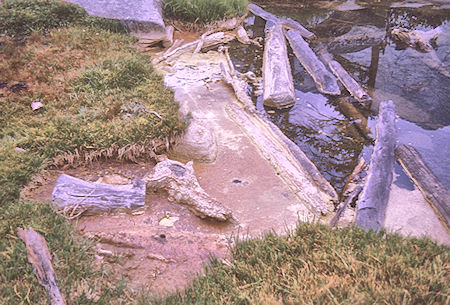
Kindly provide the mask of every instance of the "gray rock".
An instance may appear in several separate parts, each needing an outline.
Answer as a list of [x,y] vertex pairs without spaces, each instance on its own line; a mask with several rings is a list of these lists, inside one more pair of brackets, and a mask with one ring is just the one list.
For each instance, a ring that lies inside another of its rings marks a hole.
[[156,0],[134,0],[130,1],[124,0],[67,0],[82,7],[91,15],[107,18],[120,20],[129,30],[131,33],[140,37],[156,39],[164,39],[165,35],[165,27],[162,15],[162,1]]
[[216,158],[218,148],[212,132],[207,128],[195,121],[193,121],[188,127],[186,131],[181,138],[173,148],[172,153],[177,157],[189,160],[194,160],[200,162],[205,162],[207,163],[214,162]]

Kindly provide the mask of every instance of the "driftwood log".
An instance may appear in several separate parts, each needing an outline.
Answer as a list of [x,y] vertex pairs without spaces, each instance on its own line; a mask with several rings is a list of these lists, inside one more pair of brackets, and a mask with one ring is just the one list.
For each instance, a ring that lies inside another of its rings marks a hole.
[[401,145],[396,148],[395,152],[397,159],[408,175],[414,182],[420,190],[426,200],[434,209],[445,225],[450,229],[450,191],[443,185],[426,164],[417,150],[408,145]]
[[89,182],[64,174],[57,179],[55,188],[53,189],[52,196],[53,203],[70,214],[69,216],[78,215],[90,215],[105,212],[109,212],[118,209],[133,210],[144,206],[145,202],[145,191],[146,193],[145,183],[141,180],[136,180],[131,184],[126,185],[98,184]]
[[313,39],[316,37],[314,33],[311,32],[305,28],[299,23],[292,19],[288,18],[279,18],[272,14],[264,10],[260,7],[254,4],[249,4],[248,7],[249,11],[255,15],[267,21],[271,22],[275,24],[280,24],[285,28],[298,30],[302,36],[308,39]]
[[206,48],[217,45],[227,43],[235,39],[236,35],[232,33],[219,32],[210,35],[203,38],[183,45],[177,48],[172,50],[171,52],[165,53],[161,56],[156,58],[152,61],[153,64],[157,64],[161,62],[171,60],[180,56],[187,53],[194,53],[199,45],[201,45],[201,49]]
[[157,164],[148,175],[143,178],[148,188],[157,191],[164,191],[168,193],[170,199],[178,203],[185,205],[197,216],[201,218],[210,218],[221,221],[226,221],[232,218],[232,214],[231,210],[224,206],[205,192],[199,184],[194,172],[192,160],[185,165],[179,162],[171,160],[166,160]]
[[341,92],[338,85],[337,80],[326,68],[322,62],[318,59],[316,55],[302,37],[299,31],[295,30],[290,30],[286,32],[286,36],[292,48],[295,55],[308,73],[309,73],[315,82],[317,89],[321,92],[325,94],[336,95],[340,95]]
[[321,60],[328,65],[329,68],[333,73],[341,82],[348,91],[362,106],[366,108],[370,107],[371,98],[368,94],[359,84],[354,78],[350,76],[346,70],[342,67],[340,63],[334,60],[332,55],[327,52],[323,47],[319,51],[319,55]]
[[51,262],[51,255],[43,236],[36,232],[31,228],[25,230],[18,227],[18,237],[25,243],[28,261],[32,266],[33,271],[39,282],[46,290],[48,295],[50,305],[64,305],[65,303],[63,296],[62,296],[57,283],[57,279]]
[[364,229],[378,231],[383,227],[384,223],[386,209],[389,198],[390,189],[393,178],[393,172],[395,160],[395,156],[394,152],[396,141],[395,112],[394,102],[390,101],[382,101],[379,107],[379,114],[376,127],[376,140],[365,184],[358,202],[355,225]]
[[263,58],[263,101],[265,105],[279,109],[292,107],[295,103],[295,95],[293,79],[287,51],[286,40],[284,36],[283,30],[280,24],[274,24],[269,30],[265,43]]

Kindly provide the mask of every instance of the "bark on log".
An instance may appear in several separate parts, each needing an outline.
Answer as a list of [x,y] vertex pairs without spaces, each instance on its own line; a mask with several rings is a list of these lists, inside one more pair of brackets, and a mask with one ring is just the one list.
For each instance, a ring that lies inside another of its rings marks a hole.
[[348,91],[362,106],[366,108],[370,107],[371,98],[365,90],[360,86],[358,82],[354,79],[348,73],[341,65],[341,64],[333,59],[332,55],[328,53],[324,48],[319,51],[319,55],[322,61],[327,64],[330,69],[333,73],[341,82]]
[[158,64],[158,63],[176,58],[186,53],[194,52],[200,43],[204,49],[205,48],[213,46],[230,42],[236,38],[235,34],[220,32],[218,32],[205,37],[202,41],[201,39],[183,45],[160,57],[156,58],[151,62],[154,64]]
[[394,152],[396,140],[395,113],[394,103],[391,101],[385,101],[380,104],[380,109],[376,129],[376,140],[365,184],[361,195],[358,202],[357,212],[355,224],[356,225],[366,230],[371,230],[378,231],[383,228],[386,208],[389,198],[390,189],[393,177],[393,171],[395,160]]
[[299,32],[295,30],[290,30],[286,32],[286,36],[293,50],[295,55],[306,70],[311,76],[316,84],[317,89],[321,92],[325,94],[336,95],[340,95],[341,92],[338,85],[337,80],[326,68],[322,62],[318,59],[316,55],[309,46],[304,40],[301,36]]
[[270,28],[265,43],[263,58],[263,99],[264,105],[280,109],[292,107],[295,103],[295,95],[294,86],[290,63],[288,57],[286,42],[281,25],[277,24]]
[[210,218],[221,221],[226,221],[232,218],[232,214],[231,210],[221,204],[206,193],[199,184],[195,176],[191,161],[185,165],[179,162],[171,160],[166,160],[157,164],[150,173],[143,178],[149,189],[160,191],[164,191],[169,194],[169,198],[181,204],[185,205],[197,216],[201,218]]
[[57,179],[55,188],[53,189],[52,196],[53,203],[62,209],[69,209],[74,213],[89,215],[104,212],[108,212],[117,209],[126,209],[133,210],[144,206],[145,202],[145,183],[141,180],[136,180],[131,184],[125,185],[97,184],[89,182],[64,174]]
[[396,157],[408,175],[414,182],[420,190],[426,200],[434,209],[446,227],[450,229],[450,191],[445,187],[428,167],[419,153],[412,147],[408,145],[400,145],[395,150]]
[[269,21],[275,24],[279,23],[285,28],[298,30],[302,36],[308,39],[313,39],[316,37],[314,33],[311,32],[305,28],[299,23],[292,19],[288,18],[279,18],[272,14],[264,10],[260,7],[254,4],[249,4],[248,7],[249,11],[255,15],[267,21]]
[[26,244],[27,257],[28,261],[32,266],[33,271],[39,282],[46,290],[48,295],[50,305],[64,305],[65,303],[63,296],[61,295],[51,261],[51,256],[45,240],[40,234],[36,232],[30,227],[29,229],[25,230],[18,228],[18,236]]

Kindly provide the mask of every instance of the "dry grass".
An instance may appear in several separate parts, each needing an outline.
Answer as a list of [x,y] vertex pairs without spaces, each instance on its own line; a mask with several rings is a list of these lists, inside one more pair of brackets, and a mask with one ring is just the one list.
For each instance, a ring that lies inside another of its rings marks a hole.
[[[440,246],[430,240],[424,239],[409,239],[396,235],[381,233],[365,232],[358,229],[344,229],[334,230],[325,225],[299,224],[296,231],[284,236],[269,234],[260,239],[241,241],[232,249],[232,259],[225,263],[214,260],[206,270],[206,275],[200,277],[185,291],[161,300],[151,301],[155,304],[449,304],[449,290],[448,281],[450,276],[449,247]],[[151,303],[143,300],[141,304]]]

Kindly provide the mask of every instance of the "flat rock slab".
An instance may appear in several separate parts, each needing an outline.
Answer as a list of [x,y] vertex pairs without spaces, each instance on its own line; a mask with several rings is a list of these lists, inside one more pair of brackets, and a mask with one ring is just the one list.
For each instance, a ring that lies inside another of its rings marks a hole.
[[121,0],[66,0],[84,8],[90,15],[119,20],[134,34],[141,37],[152,38],[165,38],[165,27],[162,15],[162,1],[156,0],[131,0],[133,1]]

